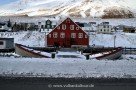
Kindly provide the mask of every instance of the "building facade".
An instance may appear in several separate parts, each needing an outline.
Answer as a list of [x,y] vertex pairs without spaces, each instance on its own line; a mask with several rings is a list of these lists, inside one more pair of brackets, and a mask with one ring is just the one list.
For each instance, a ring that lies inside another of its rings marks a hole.
[[7,27],[6,23],[1,23],[0,21],[0,32],[7,31],[9,30],[8,25]]
[[89,44],[89,36],[78,26],[80,25],[78,25],[69,18],[66,19],[52,30],[47,36],[47,46],[59,46],[64,47],[79,46],[88,46]]
[[76,22],[76,24],[78,24],[82,29],[83,30],[88,33],[89,32],[95,32],[96,30],[95,24],[91,23],[92,22],[86,23]]
[[14,38],[0,38],[0,49],[13,49],[14,47]]
[[109,25],[109,22],[103,22],[99,24],[98,23],[97,29],[97,33],[110,34],[114,32],[115,31],[113,27],[111,26],[113,25]]
[[130,33],[135,33],[136,31],[135,27],[131,26],[124,26],[123,31],[123,32]]

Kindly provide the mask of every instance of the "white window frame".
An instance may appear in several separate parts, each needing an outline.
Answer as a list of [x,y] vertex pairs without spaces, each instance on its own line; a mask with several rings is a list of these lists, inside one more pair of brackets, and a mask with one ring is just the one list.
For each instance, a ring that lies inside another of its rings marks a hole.
[[76,38],[76,33],[71,33],[71,38]]
[[63,33],[60,33],[60,38],[65,38],[65,33],[61,32]]
[[54,32],[53,35],[54,38],[57,38],[58,37],[58,33],[56,32]]
[[86,38],[89,36],[85,35],[85,39]]
[[79,30],[79,26],[75,28],[77,29],[75,30]]
[[49,38],[51,38],[51,34],[49,34]]
[[66,25],[64,24],[62,24],[62,29],[65,30],[66,30]]
[[50,27],[51,29],[50,25],[47,25],[48,30]]
[[70,25],[70,30],[74,30],[74,25]]
[[83,38],[83,33],[79,33],[78,36],[78,38]]

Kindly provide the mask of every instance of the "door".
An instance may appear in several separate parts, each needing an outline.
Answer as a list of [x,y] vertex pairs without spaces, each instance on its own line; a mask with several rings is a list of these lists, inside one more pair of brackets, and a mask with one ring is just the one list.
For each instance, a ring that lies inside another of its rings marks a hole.
[[65,47],[71,47],[71,42],[70,38],[66,38],[64,43],[65,45]]

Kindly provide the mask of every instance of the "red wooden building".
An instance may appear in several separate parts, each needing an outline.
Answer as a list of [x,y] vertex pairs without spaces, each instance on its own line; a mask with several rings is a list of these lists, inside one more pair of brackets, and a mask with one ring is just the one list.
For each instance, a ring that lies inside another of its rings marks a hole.
[[89,44],[89,37],[78,25],[69,18],[66,19],[60,24],[53,29],[47,36],[47,46],[56,46],[67,47],[71,47],[72,45],[75,46],[88,46]]

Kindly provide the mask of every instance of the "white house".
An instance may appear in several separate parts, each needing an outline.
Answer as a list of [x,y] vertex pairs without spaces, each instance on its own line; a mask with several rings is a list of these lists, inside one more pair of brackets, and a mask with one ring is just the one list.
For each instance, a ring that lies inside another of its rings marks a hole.
[[0,49],[13,49],[14,47],[14,38],[0,38]]
[[9,29],[6,23],[4,23],[0,22],[0,32],[4,31],[8,31]]
[[76,22],[76,24],[78,24],[82,29],[83,30],[87,33],[91,32],[95,32],[96,30],[96,23],[95,22],[91,22],[87,23]]
[[48,19],[49,20],[47,20],[44,22],[39,22],[38,25],[38,30],[41,32],[43,32],[47,34],[50,32],[56,27],[57,23]]
[[112,25],[109,25],[109,22],[103,22],[97,25],[97,33],[112,34],[110,33],[113,33],[115,31]]

